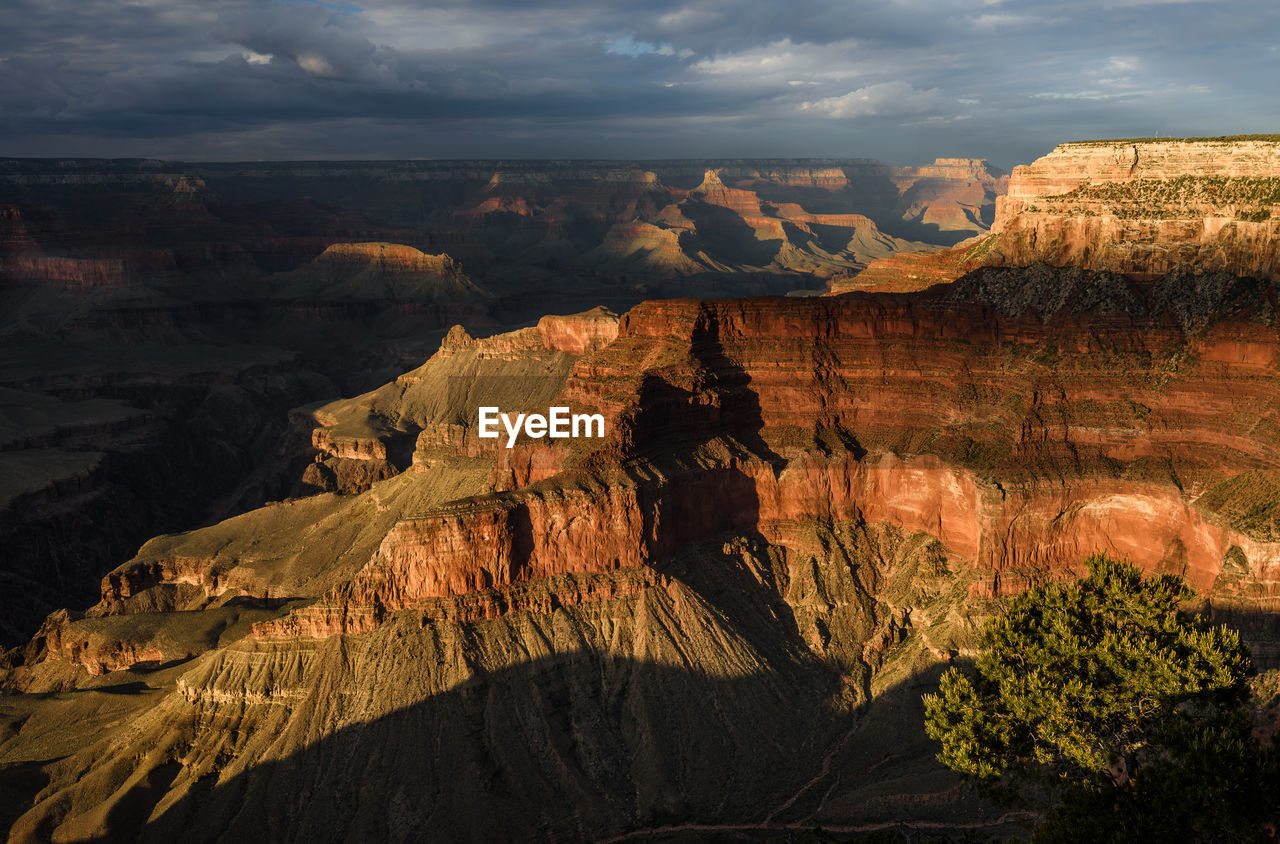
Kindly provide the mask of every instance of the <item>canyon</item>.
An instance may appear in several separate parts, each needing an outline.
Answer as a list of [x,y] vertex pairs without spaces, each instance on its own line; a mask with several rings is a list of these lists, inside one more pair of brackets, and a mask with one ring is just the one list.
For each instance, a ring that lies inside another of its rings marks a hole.
[[1074,142],[1061,145],[1032,164],[1013,168],[1006,193],[996,199],[996,217],[990,231],[935,254],[896,254],[874,262],[859,274],[832,279],[832,294],[857,290],[914,291],[958,277],[968,270],[986,266],[1025,266],[1037,263],[1112,272],[1150,280],[1184,268],[1274,280],[1280,276],[1280,179],[1280,148],[1269,135],[1236,139],[1208,139],[1171,143],[1146,138],[1128,142]]
[[[273,464],[280,499],[149,540],[103,576],[92,599],[48,613],[31,639],[7,653],[0,699],[0,774],[11,840],[621,840],[926,829],[948,834],[1018,835],[1024,817],[989,803],[934,760],[919,701],[946,666],[972,658],[981,622],[1027,585],[1080,573],[1086,556],[1100,550],[1188,581],[1199,609],[1242,630],[1260,670],[1280,669],[1280,305],[1269,180],[1280,177],[1280,143],[1262,140],[1067,143],[998,185],[978,162],[950,159],[882,176],[875,166],[738,163],[611,174],[609,199],[633,216],[659,184],[688,192],[633,219],[597,227],[602,240],[573,259],[662,286],[696,281],[680,298],[611,299],[511,326],[502,313],[521,309],[509,268],[471,272],[467,257],[402,245],[335,244],[260,281],[289,303],[302,287],[339,301],[359,290],[450,308],[469,301],[493,322],[457,320],[413,366],[333,400],[293,385],[302,371],[260,361],[224,387],[284,390],[291,447]],[[26,400],[43,413],[17,416],[30,453],[73,412],[145,443],[158,415],[87,391]],[[606,419],[603,439],[482,438],[475,424],[480,405],[527,413],[558,405]],[[548,200],[553,175],[489,175],[486,199],[460,215],[486,230]],[[824,278],[827,295],[718,298],[706,295],[790,272]],[[821,199],[876,186],[895,223]],[[108,284],[115,269],[55,265],[84,290]],[[351,164],[333,189],[357,192],[380,168]],[[543,256],[560,218],[528,241]],[[313,377],[347,385],[300,352]],[[919,250],[907,238],[954,232]]]
[[0,522],[0,643],[14,647],[30,638],[49,611],[96,600],[95,582],[152,535],[203,525],[336,480],[321,465],[299,480],[311,461],[311,429],[289,424],[291,408],[375,388],[431,356],[454,324],[484,335],[601,305],[621,311],[650,296],[762,294],[824,289],[828,279],[900,249],[933,249],[986,229],[1006,178],[980,161],[947,160],[925,168],[894,168],[864,159],[634,162],[315,162],[219,164],[140,160],[0,160],[0,408],[0,463],[8,480]]

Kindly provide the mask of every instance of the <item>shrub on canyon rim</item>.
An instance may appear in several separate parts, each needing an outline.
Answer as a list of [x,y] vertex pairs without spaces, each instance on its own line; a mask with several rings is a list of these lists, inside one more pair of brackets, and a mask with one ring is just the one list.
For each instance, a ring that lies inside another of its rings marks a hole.
[[1003,613],[989,620],[981,635],[979,656],[971,671],[954,667],[942,676],[939,694],[925,696],[926,732],[942,744],[939,761],[976,781],[988,793],[1005,799],[1049,792],[1059,800],[1035,835],[1045,840],[1225,840],[1249,840],[1276,817],[1277,769],[1274,754],[1259,747],[1246,703],[1251,660],[1238,634],[1180,609],[1193,594],[1180,578],[1168,575],[1145,579],[1133,566],[1099,555],[1087,560],[1088,576],[1074,582],[1044,585],[1012,599]]

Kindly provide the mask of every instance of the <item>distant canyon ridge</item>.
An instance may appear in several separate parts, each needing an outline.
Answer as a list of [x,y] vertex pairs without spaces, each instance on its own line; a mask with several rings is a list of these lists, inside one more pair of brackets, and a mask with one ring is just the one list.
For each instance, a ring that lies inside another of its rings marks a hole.
[[455,323],[481,335],[601,305],[620,312],[649,297],[819,293],[876,259],[910,250],[935,250],[987,231],[1008,178],[981,160],[942,159],[923,167],[899,168],[867,160],[324,162],[197,164],[164,161],[0,159],[0,559],[0,639],[10,645],[25,641],[46,614],[58,606],[92,603],[98,577],[157,532],[197,526],[291,494],[299,469],[287,420],[290,407],[368,390],[423,362]]

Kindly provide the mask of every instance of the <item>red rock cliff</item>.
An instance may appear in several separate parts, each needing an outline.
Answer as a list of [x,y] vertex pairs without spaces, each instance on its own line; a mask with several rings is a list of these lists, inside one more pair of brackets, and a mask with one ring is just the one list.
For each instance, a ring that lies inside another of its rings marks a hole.
[[525,455],[547,452],[543,481],[399,523],[356,579],[290,619],[258,625],[262,636],[321,635],[365,629],[386,614],[439,598],[497,589],[563,574],[657,566],[680,548],[725,530],[748,530],[781,542],[788,524],[857,520],[931,534],[980,573],[987,591],[1015,588],[1028,579],[1072,571],[1093,550],[1123,555],[1146,569],[1181,573],[1203,594],[1214,594],[1225,556],[1234,548],[1246,557],[1254,586],[1268,592],[1280,575],[1280,545],[1222,510],[1220,490],[1243,472],[1278,473],[1280,449],[1265,432],[1280,430],[1280,337],[1264,322],[1274,306],[1252,295],[1249,317],[1187,332],[1161,289],[1132,282],[1108,295],[1150,303],[1141,319],[1081,298],[1097,295],[1097,281],[1062,277],[1043,295],[1078,307],[1021,309],[990,289],[1008,270],[982,270],[970,290],[917,296],[804,300],[668,301],[643,304],[623,317],[616,340],[576,363],[562,400],[598,410],[608,418],[609,442],[557,473],[567,452],[526,440]]

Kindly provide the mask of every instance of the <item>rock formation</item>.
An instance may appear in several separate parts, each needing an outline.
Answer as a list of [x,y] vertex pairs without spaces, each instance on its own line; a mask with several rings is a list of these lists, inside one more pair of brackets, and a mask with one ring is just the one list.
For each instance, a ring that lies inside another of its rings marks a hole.
[[1005,195],[996,198],[991,234],[971,239],[940,255],[897,254],[871,265],[866,272],[834,278],[831,287],[833,294],[859,290],[907,291],[954,279],[966,270],[982,266],[1027,266],[1037,262],[1122,273],[1137,278],[1154,279],[1181,268],[1273,279],[1280,277],[1280,155],[1280,143],[1272,135],[1231,139],[1103,141],[1066,143],[1029,165],[1015,166]]
[[[2,412],[20,429],[62,403],[72,423],[0,446],[15,489],[0,517],[0,583],[0,643],[21,644],[59,605],[89,603],[96,579],[156,533],[194,527],[294,493],[361,489],[404,468],[413,450],[355,463],[317,439],[305,411],[286,424],[290,407],[371,390],[426,360],[456,323],[482,335],[601,305],[621,311],[652,295],[744,295],[824,288],[827,276],[845,274],[895,250],[933,247],[882,232],[872,220],[901,224],[893,169],[868,161],[584,162],[448,162],[196,164],[153,161],[2,160],[0,164],[0,389],[9,389]],[[781,234],[767,242],[738,237],[748,226],[731,208],[690,198],[710,167],[755,208],[753,221]],[[143,421],[112,429],[119,407]]]
[[1232,141],[1161,141],[1072,143],[1060,145],[1049,155],[1013,171],[1007,197],[998,200],[993,233],[998,235],[984,262],[991,265],[1023,265],[1036,261],[1156,277],[1180,266],[1273,279],[1280,276],[1280,140],[1261,139]]
[[[483,837],[490,825],[531,822],[564,835],[594,838],[674,823],[870,826],[884,817],[958,819],[973,809],[941,772],[906,781],[888,803],[866,803],[865,754],[904,753],[872,735],[907,678],[970,648],[972,630],[989,602],[1026,583],[1075,571],[1087,553],[1104,550],[1184,576],[1217,611],[1246,617],[1273,601],[1280,571],[1280,522],[1248,502],[1280,486],[1280,339],[1272,284],[1218,274],[1168,276],[1154,283],[1077,270],[989,268],[925,295],[645,303],[611,328],[606,314],[475,341],[459,330],[422,369],[346,408],[331,408],[337,429],[360,414],[420,428],[413,468],[355,494],[304,498],[182,536],[157,539],[104,581],[102,601],[83,617],[51,618],[9,683],[28,692],[85,685],[122,673],[155,684],[161,703],[132,716],[130,730],[91,740],[52,769],[48,786],[14,830],[79,836],[123,829],[125,810],[112,808],[148,782],[145,835],[170,836],[178,829],[331,829],[346,835],[386,834],[399,788],[411,786],[422,805],[401,820],[407,834]],[[472,383],[554,390],[532,401],[561,402],[607,416],[606,442],[523,440],[509,453],[475,437],[475,425],[439,399],[448,372],[468,372]],[[466,759],[462,795],[449,792],[435,763],[396,761],[394,735],[432,747],[431,757]],[[767,763],[777,771],[751,780],[752,797],[723,790],[723,770]],[[344,758],[381,760],[353,781],[324,773]],[[344,810],[356,784],[378,796],[367,815]],[[776,745],[758,731],[741,734],[759,719],[790,724]],[[549,783],[572,799],[548,802],[535,790],[512,789],[520,781]],[[676,691],[671,671],[709,678],[684,697]],[[331,797],[333,809],[284,797],[319,790]],[[1250,631],[1264,665],[1273,641],[1265,628]],[[40,719],[18,729],[17,745],[40,734]],[[492,781],[499,800],[466,790]],[[348,455],[379,452],[353,440]]]
[[[938,766],[920,727],[919,697],[949,662],[972,656],[977,628],[1005,596],[1043,579],[1071,576],[1095,550],[1187,578],[1204,610],[1243,629],[1260,667],[1280,666],[1280,633],[1271,614],[1280,586],[1280,325],[1277,279],[1223,270],[1260,263],[1253,251],[1220,265],[1196,234],[1161,242],[1188,265],[1057,266],[1032,252],[1021,267],[1004,245],[1059,223],[1010,199],[992,233],[927,257],[916,292],[860,292],[816,298],[670,299],[558,317],[489,336],[455,325],[424,364],[357,398],[301,406],[292,419],[319,459],[306,469],[316,493],[271,504],[195,530],[155,537],[102,580],[96,605],[50,614],[32,641],[7,656],[0,760],[22,773],[13,841],[86,839],[479,840],[507,837],[573,840],[884,829],[895,824],[1012,835],[1017,824]],[[816,167],[776,182],[768,199],[731,163],[713,174],[660,176],[670,195],[654,228],[696,233],[708,257],[740,238],[762,244],[861,220],[782,198],[787,192],[839,192],[863,176]],[[554,439],[521,435],[512,445],[478,436],[476,407],[491,403],[516,412],[562,406],[605,418],[604,438]],[[471,216],[480,230],[539,206],[546,181],[503,177],[480,185],[507,204]],[[334,249],[331,259],[447,277],[442,258],[366,245]],[[1045,167],[1015,172],[1021,203]],[[639,176],[600,181],[644,192],[660,182]],[[881,280],[912,286],[903,262]],[[969,172],[979,165],[944,161],[937,168]]]
[[[939,158],[931,165],[915,168],[904,168],[894,175],[894,183],[901,193],[901,217],[916,224],[923,234],[918,238],[932,242],[942,233],[953,233],[952,243],[990,227],[995,201],[1008,190],[1009,176],[993,168],[983,159]],[[931,238],[927,233],[931,228],[936,232]]]
[[442,458],[448,464],[456,455],[502,457],[507,453],[500,441],[483,442],[467,431],[475,428],[477,406],[498,406],[514,412],[545,410],[555,397],[576,358],[611,342],[617,335],[618,316],[600,307],[582,314],[544,317],[535,326],[477,341],[458,325],[447,335],[439,351],[424,365],[365,395],[295,411],[295,424],[308,428],[318,461],[308,466],[302,482],[328,491],[359,492],[412,466],[418,473],[430,470]]

